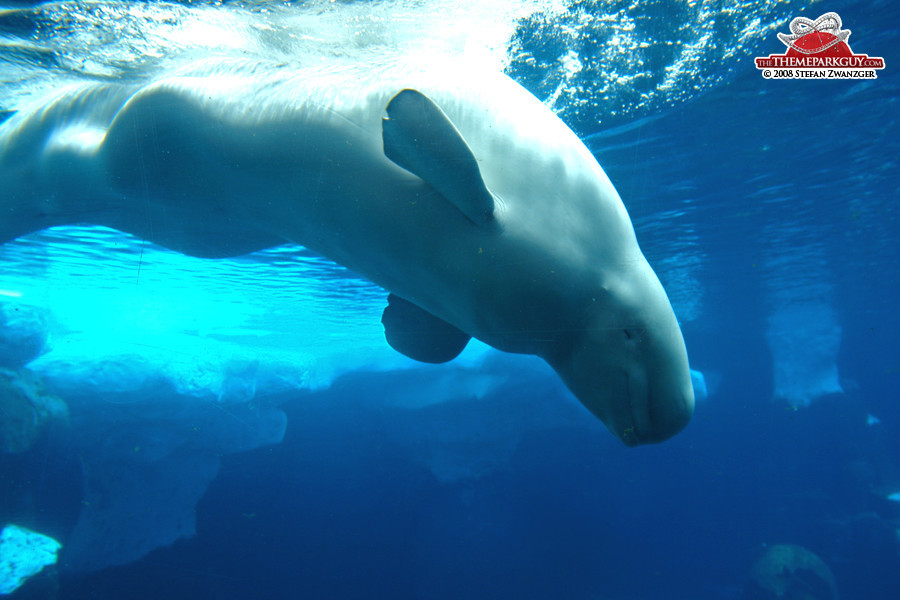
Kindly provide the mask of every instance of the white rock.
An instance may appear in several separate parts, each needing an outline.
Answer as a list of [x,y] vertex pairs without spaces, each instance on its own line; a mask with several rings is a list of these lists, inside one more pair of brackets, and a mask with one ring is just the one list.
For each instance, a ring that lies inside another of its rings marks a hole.
[[46,310],[15,300],[9,300],[4,296],[0,302],[0,367],[15,369],[22,367],[39,356],[45,349],[49,334],[48,316]]
[[37,574],[46,566],[55,564],[57,560],[57,554],[62,545],[52,538],[13,524],[7,524],[0,533],[0,595],[10,594],[23,584],[27,579]]

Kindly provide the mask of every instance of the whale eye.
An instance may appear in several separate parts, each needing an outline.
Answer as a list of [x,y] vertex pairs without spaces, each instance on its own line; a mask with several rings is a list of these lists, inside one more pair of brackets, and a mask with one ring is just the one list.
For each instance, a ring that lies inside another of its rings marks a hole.
[[643,329],[633,328],[625,328],[622,330],[626,340],[633,342],[637,342],[642,338],[643,334]]

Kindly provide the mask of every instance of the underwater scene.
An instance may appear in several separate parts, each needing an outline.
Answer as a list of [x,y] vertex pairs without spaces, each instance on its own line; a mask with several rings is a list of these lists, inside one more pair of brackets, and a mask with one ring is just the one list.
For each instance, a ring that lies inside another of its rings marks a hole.
[[900,4],[883,0],[721,2],[709,0],[362,0],[155,2],[0,0],[0,597],[14,600],[285,599],[896,600],[900,597],[900,169]]

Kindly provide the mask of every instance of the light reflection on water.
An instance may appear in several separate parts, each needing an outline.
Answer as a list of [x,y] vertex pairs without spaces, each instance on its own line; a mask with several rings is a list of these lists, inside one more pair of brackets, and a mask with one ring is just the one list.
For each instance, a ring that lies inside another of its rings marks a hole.
[[387,293],[340,266],[300,247],[284,246],[241,257],[226,259],[201,259],[189,257],[153,245],[105,227],[68,226],[38,232],[0,247],[0,289],[19,296],[23,302],[52,307],[60,331],[71,333],[103,332],[132,335],[177,332],[284,348],[307,349],[327,339],[380,338],[380,315]]

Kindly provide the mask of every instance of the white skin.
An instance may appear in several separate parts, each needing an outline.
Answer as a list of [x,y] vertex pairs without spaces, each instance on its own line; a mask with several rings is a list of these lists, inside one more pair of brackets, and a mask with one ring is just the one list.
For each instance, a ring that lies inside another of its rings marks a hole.
[[[692,417],[693,396],[683,338],[666,294],[640,250],[623,203],[599,165],[577,137],[534,97],[503,75],[447,65],[392,65],[292,70],[283,66],[211,61],[140,88],[94,84],[75,87],[31,110],[23,110],[0,127],[0,178],[7,190],[0,195],[0,243],[55,224],[92,223],[113,227],[186,254],[204,257],[234,256],[283,243],[299,243],[351,269],[467,333],[502,351],[535,354],[550,363],[579,400],[627,445],[662,441],[680,431]],[[405,87],[420,90],[443,110],[471,148],[496,205],[492,222],[475,224],[431,186],[384,157],[380,123],[389,100]]]

